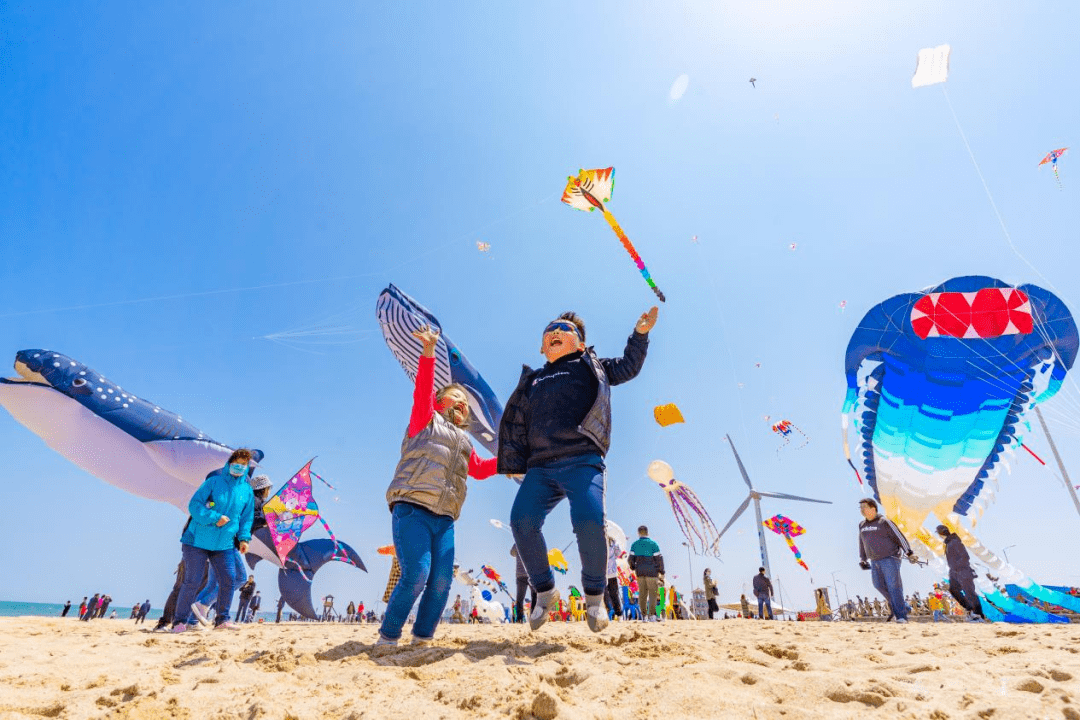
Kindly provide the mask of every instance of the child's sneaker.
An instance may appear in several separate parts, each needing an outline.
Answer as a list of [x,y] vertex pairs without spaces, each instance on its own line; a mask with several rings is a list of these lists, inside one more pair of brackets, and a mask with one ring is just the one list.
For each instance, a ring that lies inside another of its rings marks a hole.
[[603,605],[603,595],[586,595],[586,617],[589,628],[592,632],[597,633],[605,629],[609,623],[607,612]]
[[422,638],[414,635],[411,641],[411,646],[418,647],[424,647],[432,645],[433,638]]
[[210,622],[208,618],[209,606],[196,602],[191,604],[191,611],[201,625],[206,626],[210,624]]
[[391,646],[389,647],[397,646],[399,640],[389,638],[385,636],[380,633],[377,642],[374,644],[377,646]]
[[185,632],[189,629],[187,625],[183,623],[179,623],[181,624],[174,625],[170,631],[172,633],[176,634]]
[[536,605],[533,609],[529,617],[530,630],[534,631],[538,629],[548,621],[551,612],[554,612],[558,607],[560,596],[559,592],[557,588],[552,589],[539,594]]
[[240,630],[240,626],[231,621],[225,621],[214,626],[214,630],[225,630],[238,631]]

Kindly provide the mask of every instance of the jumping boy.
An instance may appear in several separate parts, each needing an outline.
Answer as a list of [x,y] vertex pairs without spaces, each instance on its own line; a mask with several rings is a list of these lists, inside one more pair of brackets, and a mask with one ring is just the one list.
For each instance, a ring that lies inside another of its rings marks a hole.
[[564,498],[569,498],[572,525],[580,552],[587,621],[591,631],[600,632],[609,622],[603,604],[606,576],[607,546],[604,527],[605,457],[610,445],[611,412],[610,387],[632,380],[640,371],[647,353],[649,332],[656,323],[659,308],[653,307],[640,317],[621,358],[601,359],[585,343],[585,322],[573,312],[564,313],[547,325],[542,336],[541,352],[548,362],[537,371],[526,366],[504,412],[499,430],[498,473],[525,475],[512,508],[510,520],[518,552],[538,597],[528,620],[533,631],[544,624],[560,600],[548,562],[546,542],[541,531],[548,513]]

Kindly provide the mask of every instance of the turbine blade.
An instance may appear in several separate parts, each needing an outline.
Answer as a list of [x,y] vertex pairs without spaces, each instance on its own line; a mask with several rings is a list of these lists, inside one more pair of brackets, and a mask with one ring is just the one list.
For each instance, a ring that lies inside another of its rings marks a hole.
[[769,497],[781,499],[786,499],[826,504],[834,504],[830,501],[826,501],[808,498],[782,493],[778,493],[759,491],[758,494],[764,497]]
[[748,507],[752,497],[748,496],[739,507],[724,528],[718,534],[718,539],[724,535],[724,534]]

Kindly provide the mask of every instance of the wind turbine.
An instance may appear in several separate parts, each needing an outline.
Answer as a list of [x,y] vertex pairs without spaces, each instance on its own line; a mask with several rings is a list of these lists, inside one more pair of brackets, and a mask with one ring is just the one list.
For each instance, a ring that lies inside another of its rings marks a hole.
[[720,538],[747,509],[751,501],[753,501],[757,522],[757,526],[762,562],[768,577],[772,577],[766,546],[763,521],[760,505],[760,498],[765,497],[828,504],[833,504],[829,501],[818,500],[782,493],[758,491],[754,489],[739,455],[730,437],[726,435],[725,438],[731,447],[743,479],[749,488],[749,495],[738,508],[725,527],[719,532]]

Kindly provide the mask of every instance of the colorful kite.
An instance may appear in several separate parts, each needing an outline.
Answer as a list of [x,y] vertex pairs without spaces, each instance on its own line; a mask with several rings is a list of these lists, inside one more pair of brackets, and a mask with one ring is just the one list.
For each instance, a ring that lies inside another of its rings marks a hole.
[[801,553],[791,538],[801,535],[805,533],[805,529],[787,517],[778,514],[761,523],[767,528],[778,534],[783,536],[790,549],[794,554],[798,564],[808,571],[810,570],[807,565],[802,559]]
[[1058,183],[1059,189],[1062,189],[1060,178],[1057,165],[1059,158],[1063,156],[1068,149],[1068,147],[1065,147],[1053,150],[1044,157],[1039,163],[1040,166],[1050,163],[1055,177]]
[[783,443],[777,449],[777,453],[786,446],[790,444],[793,433],[798,433],[803,439],[802,443],[795,448],[804,448],[809,441],[808,436],[789,420],[783,420],[771,426],[772,431],[780,435],[783,439]]
[[604,204],[610,201],[613,190],[613,166],[604,169],[580,170],[577,177],[570,176],[561,201],[578,210],[590,212],[595,208],[600,210],[608,223],[632,258],[647,283],[662,303],[667,300],[653,280],[643,261],[632,244],[611,213],[606,208]]
[[562,574],[566,574],[569,568],[566,560],[561,551],[557,548],[551,548],[548,553],[549,564],[552,569]]
[[[844,428],[850,415],[857,432],[859,467],[883,511],[914,544],[932,557],[944,554],[941,542],[923,527],[931,516],[957,533],[975,559],[1027,597],[1080,612],[1080,600],[1039,584],[984,545],[974,532],[975,524],[994,497],[1004,460],[1024,441],[1024,413],[1054,397],[1074,364],[1080,344],[1077,326],[1066,304],[1051,292],[1030,284],[1015,286],[985,275],[954,278],[927,290],[893,296],[872,307],[858,323],[848,343],[845,361],[847,392],[843,408]],[[976,587],[990,601],[982,606],[991,619],[1056,622],[1062,619],[1010,598],[980,579]]]
[[377,548],[377,553],[381,555],[394,556],[396,555],[396,550],[394,545],[390,544]]
[[500,576],[495,569],[487,565],[482,565],[481,570],[486,577],[498,585],[499,589],[505,592],[508,592],[506,584],[502,581]]
[[679,408],[673,403],[662,405],[654,407],[654,417],[657,423],[664,427],[677,423],[685,423],[684,418]]
[[476,243],[477,249],[481,252],[486,253],[490,251],[490,244],[482,241],[477,241]]
[[334,553],[331,558],[355,565],[355,563],[341,546],[329,526],[319,513],[319,508],[313,497],[311,478],[313,474],[311,470],[312,459],[287,482],[263,507],[265,516],[274,547],[283,566],[289,561],[288,556],[299,541],[301,534],[317,521],[322,524],[334,546]]
[[672,467],[665,462],[657,460],[650,463],[647,472],[650,478],[663,489],[670,503],[680,529],[695,553],[719,557],[719,532],[700,500],[690,487],[675,479]]

